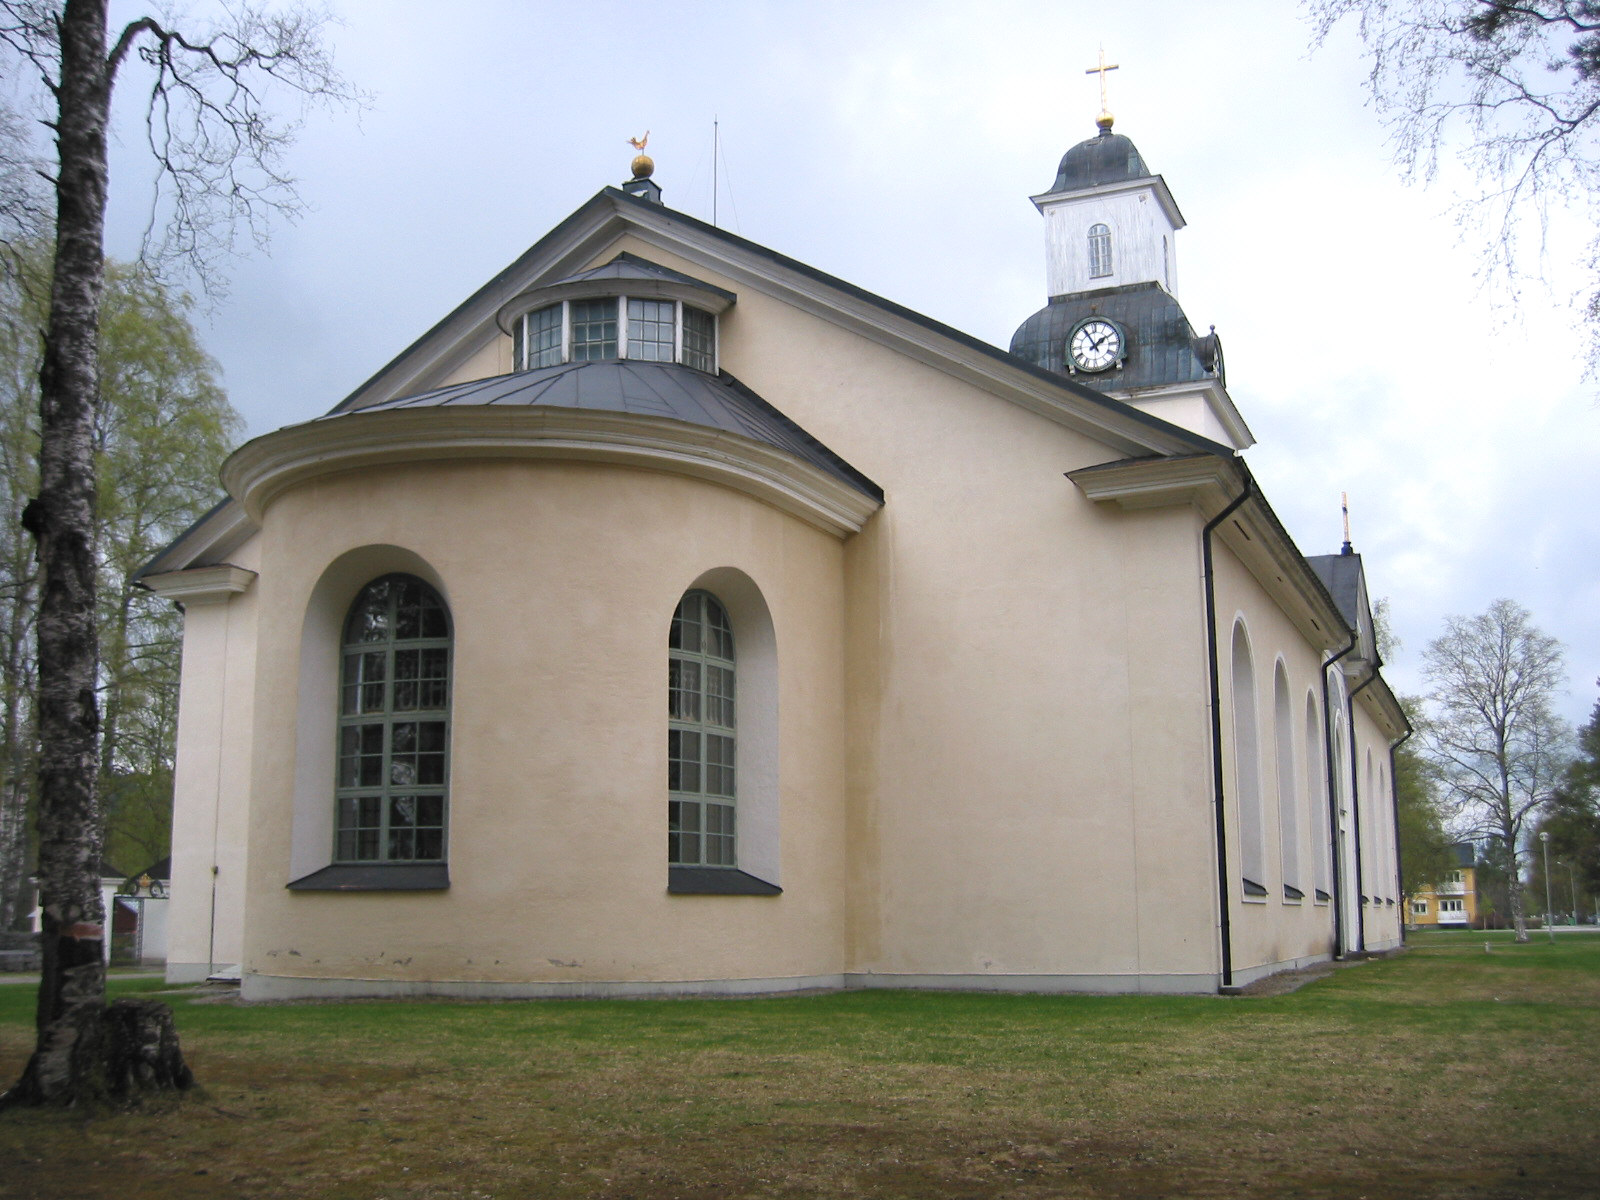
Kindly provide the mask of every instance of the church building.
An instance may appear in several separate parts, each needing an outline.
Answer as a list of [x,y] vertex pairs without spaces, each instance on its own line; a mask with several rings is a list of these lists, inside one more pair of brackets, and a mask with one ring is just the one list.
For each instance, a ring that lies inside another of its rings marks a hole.
[[1349,550],[1307,559],[1289,538],[1240,455],[1254,439],[1231,398],[1216,331],[1197,334],[1177,300],[1176,235],[1185,222],[1167,185],[1103,113],[1095,136],[1069,149],[1042,195],[1047,300],[1002,350],[666,205],[642,153],[629,183],[597,193],[325,416],[255,438],[224,465],[227,499],[146,567],[141,582],[185,609],[167,975],[176,982],[237,970],[246,998],[428,995],[506,997],[759,993],[825,987],[1211,993],[1320,960],[1394,948],[1401,935],[1391,748],[1409,729],[1380,671],[1361,559]]

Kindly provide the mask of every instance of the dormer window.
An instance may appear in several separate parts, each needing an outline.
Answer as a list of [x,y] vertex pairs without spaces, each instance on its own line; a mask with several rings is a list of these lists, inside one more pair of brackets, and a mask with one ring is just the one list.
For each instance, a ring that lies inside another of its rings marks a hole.
[[1113,275],[1111,232],[1107,224],[1098,223],[1091,226],[1088,233],[1089,273],[1091,278],[1107,277]]
[[519,371],[558,366],[567,363],[620,360],[682,365],[711,374],[718,370],[718,319],[737,299],[732,292],[625,252],[604,265],[535,288],[505,302],[496,318],[500,328],[512,338],[512,370]]
[[678,300],[615,296],[590,299],[573,299],[536,309],[511,320],[514,369],[521,371],[573,362],[624,359],[649,362],[680,363],[711,374],[716,371],[716,316]]

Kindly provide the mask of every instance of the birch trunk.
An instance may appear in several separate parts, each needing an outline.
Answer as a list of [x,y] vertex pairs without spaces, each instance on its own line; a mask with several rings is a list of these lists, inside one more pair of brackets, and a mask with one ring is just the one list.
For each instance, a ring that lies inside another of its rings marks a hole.
[[[106,140],[112,77],[106,44],[107,0],[67,0],[59,22],[57,241],[40,385],[40,485],[23,518],[39,545],[41,578],[38,618],[39,843],[38,870],[42,911],[42,974],[36,1013],[37,1043],[21,1079],[0,1101],[0,1107],[13,1104],[77,1105],[124,1093],[131,1084],[186,1086],[188,1079],[164,1005],[122,1004],[108,1017],[105,1002],[104,946],[107,933],[99,886],[102,828],[97,792],[98,750],[94,435],[99,393],[98,336],[104,276],[103,234],[107,186]],[[153,1058],[142,1071],[122,1067],[130,1056],[138,1062]]]

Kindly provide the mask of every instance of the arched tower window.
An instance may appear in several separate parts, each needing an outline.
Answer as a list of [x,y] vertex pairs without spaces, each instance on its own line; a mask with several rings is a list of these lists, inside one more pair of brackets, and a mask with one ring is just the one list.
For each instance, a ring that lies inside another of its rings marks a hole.
[[737,793],[735,775],[735,652],[731,622],[722,603],[708,592],[693,589],[684,595],[673,616],[669,638],[668,785],[669,864],[677,866],[735,866],[735,806]]
[[443,862],[445,857],[450,691],[451,628],[447,606],[431,586],[412,575],[390,574],[367,584],[354,601],[344,624],[339,714],[336,862]]
[[1113,266],[1111,232],[1107,224],[1097,223],[1090,227],[1088,234],[1089,272],[1091,278],[1107,277],[1113,274]]

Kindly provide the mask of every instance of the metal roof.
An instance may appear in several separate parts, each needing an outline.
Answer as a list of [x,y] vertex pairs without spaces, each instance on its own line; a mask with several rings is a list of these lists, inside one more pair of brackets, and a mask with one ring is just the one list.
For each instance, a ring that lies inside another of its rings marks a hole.
[[624,251],[603,265],[540,286],[544,288],[606,280],[647,280],[672,282],[698,290],[714,293],[723,297],[731,304],[736,298],[734,293]]
[[[1100,390],[1116,392],[1138,388],[1199,381],[1213,377],[1221,368],[1215,333],[1197,337],[1177,300],[1155,282],[1145,282],[1052,298],[1048,304],[1021,324],[1010,343],[1010,353],[1056,374],[1069,375],[1073,382]],[[1128,334],[1128,354],[1122,367],[1098,373],[1068,372],[1066,341],[1076,323],[1090,316],[1104,316],[1124,326]]]
[[1060,162],[1056,179],[1048,194],[1067,192],[1113,183],[1150,177],[1151,173],[1134,144],[1128,137],[1112,133],[1109,128],[1102,128],[1097,136],[1086,140],[1069,149]]
[[571,363],[471,381],[322,417],[321,421],[341,420],[387,410],[452,406],[539,406],[620,413],[668,419],[728,432],[780,449],[836,478],[868,496],[882,501],[882,489],[761,397],[725,371],[715,376],[679,364],[616,360]]
[[1359,628],[1360,608],[1360,587],[1362,575],[1361,556],[1352,552],[1307,557],[1307,562],[1323,582],[1338,608],[1341,615],[1352,630]]

